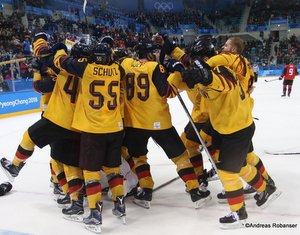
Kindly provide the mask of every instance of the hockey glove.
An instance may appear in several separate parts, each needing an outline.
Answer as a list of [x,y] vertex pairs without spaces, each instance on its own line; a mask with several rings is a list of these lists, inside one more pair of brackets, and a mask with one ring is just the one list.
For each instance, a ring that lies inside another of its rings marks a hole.
[[183,74],[183,80],[187,85],[189,88],[193,88],[196,84],[200,83],[204,85],[205,86],[209,85],[212,81],[213,78],[211,70],[208,68],[210,68],[206,63],[196,60],[189,68],[189,69],[184,71]]
[[38,59],[34,59],[31,61],[31,65],[34,71],[39,71],[41,69],[42,65]]
[[168,37],[167,36],[164,40],[164,43],[161,50],[161,53],[164,54],[170,55],[172,52],[176,47],[176,45],[172,43]]
[[57,43],[51,47],[50,50],[50,51],[52,55],[56,54],[57,51],[63,49],[67,54],[68,52],[68,50],[65,44],[63,43]]
[[284,78],[280,76],[278,79],[281,80]]
[[184,68],[183,64],[180,62],[174,59],[171,59],[167,61],[164,64],[164,66],[169,73],[173,73],[173,72],[177,71],[181,73],[183,73],[185,69]]
[[155,33],[157,34],[153,35],[152,39],[155,43],[161,45],[159,46],[163,46],[163,45],[166,39],[167,41],[168,37],[166,34],[159,33]]

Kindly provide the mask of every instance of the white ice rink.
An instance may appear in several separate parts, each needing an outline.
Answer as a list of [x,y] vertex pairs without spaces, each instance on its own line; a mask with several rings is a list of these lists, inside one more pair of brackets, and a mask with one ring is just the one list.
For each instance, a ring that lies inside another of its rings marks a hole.
[[[129,197],[127,201],[127,225],[122,225],[120,221],[111,214],[112,202],[105,199],[104,204],[102,234],[119,235],[195,235],[200,234],[204,235],[227,234],[234,235],[241,234],[245,235],[252,234],[290,234],[300,234],[300,170],[300,155],[281,155],[277,156],[264,154],[264,150],[277,151],[300,152],[300,83],[298,76],[294,83],[292,94],[290,98],[281,98],[282,88],[282,81],[266,82],[260,77],[253,95],[255,102],[254,117],[260,119],[255,121],[256,125],[256,132],[254,138],[255,151],[262,159],[267,170],[274,180],[279,190],[283,192],[279,198],[263,210],[256,206],[253,198],[246,201],[249,223],[270,226],[274,223],[280,224],[296,224],[296,228],[246,228],[228,231],[219,229],[218,218],[229,214],[229,207],[225,204],[217,204],[216,194],[221,191],[221,185],[219,181],[211,182],[209,186],[213,199],[205,206],[199,210],[195,210],[189,196],[185,191],[184,183],[178,180],[154,193],[151,209],[147,210],[134,205]],[[49,147],[42,149],[37,148],[13,184],[13,190],[8,194],[0,198],[0,234],[69,235],[93,234],[85,229],[83,224],[64,220],[60,210],[53,199],[49,180],[50,176],[49,167]],[[40,112],[11,118],[0,119],[0,157],[12,158],[25,130],[32,124],[40,118]],[[149,158],[156,187],[177,176],[175,168],[158,146],[150,141],[149,146]],[[173,115],[173,124],[177,129],[181,133],[188,120],[177,98],[170,100],[171,111]],[[0,182],[7,181],[6,176],[0,171]],[[182,95],[188,107],[191,107],[184,93]],[[210,169],[210,164],[205,156],[205,165]]]

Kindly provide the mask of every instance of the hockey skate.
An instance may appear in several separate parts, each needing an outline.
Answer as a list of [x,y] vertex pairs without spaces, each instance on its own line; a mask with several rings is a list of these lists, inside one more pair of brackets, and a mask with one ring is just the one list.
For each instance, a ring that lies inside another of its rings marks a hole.
[[14,181],[15,177],[17,177],[20,171],[25,164],[26,163],[20,163],[20,165],[18,166],[13,165],[12,162],[5,158],[0,159],[1,167],[6,175],[7,175],[8,179],[12,182]]
[[136,195],[134,195],[134,197],[133,202],[137,205],[147,209],[151,208],[150,207],[150,203],[152,199],[152,189],[148,189],[144,188],[146,189],[139,189]]
[[209,201],[212,199],[210,195],[210,190],[202,191],[198,188],[197,189],[193,189],[189,191],[191,198],[191,199],[194,204],[195,209],[199,209],[200,208],[204,205]]
[[59,208],[64,208],[68,206],[71,202],[71,200],[69,194],[66,194],[62,196],[57,199],[57,201],[56,201]]
[[84,213],[83,203],[83,199],[79,199],[78,201],[72,201],[71,205],[67,207],[62,209],[63,217],[64,218],[68,220],[74,221],[77,222],[81,222],[83,221],[83,217],[82,216]]
[[129,192],[126,193],[126,197],[130,197],[136,195],[138,190],[138,187],[136,187],[132,188]]
[[12,184],[8,182],[3,182],[5,183],[0,184],[0,196],[2,196],[11,191],[12,187]]
[[88,230],[97,234],[101,233],[102,217],[102,212],[103,204],[102,202],[98,202],[95,209],[91,209],[90,211],[90,215],[87,217],[83,219],[83,223],[85,224],[85,228]]
[[240,210],[233,212],[219,219],[221,229],[229,229],[242,228],[245,226],[246,220],[248,217],[245,207],[245,204]]
[[116,198],[116,201],[114,201],[114,208],[112,210],[113,215],[114,215],[121,219],[124,225],[125,223],[126,225],[126,213],[125,202],[125,198],[124,196],[120,196]]
[[60,185],[57,183],[52,183],[53,189],[53,195],[54,201],[58,201],[57,200],[60,196],[64,196],[65,195],[62,190]]
[[278,191],[276,187],[277,186],[271,185],[273,184],[268,183],[266,187],[265,191],[261,192],[258,192],[254,197],[256,201],[256,205],[261,208],[263,209],[267,207],[269,204],[271,202],[278,198],[281,194],[283,192]]
[[217,194],[218,203],[223,204],[227,203],[227,198],[224,190],[221,190],[223,191]]

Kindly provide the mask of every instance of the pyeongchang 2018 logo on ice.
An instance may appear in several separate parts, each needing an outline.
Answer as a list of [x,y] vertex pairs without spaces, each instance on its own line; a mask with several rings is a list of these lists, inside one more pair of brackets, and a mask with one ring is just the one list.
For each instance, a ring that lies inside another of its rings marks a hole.
[[0,106],[2,109],[8,107],[14,107],[20,105],[27,105],[32,103],[36,103],[38,102],[38,98],[36,97],[30,97],[26,99],[17,99],[10,101],[4,102],[0,102]]

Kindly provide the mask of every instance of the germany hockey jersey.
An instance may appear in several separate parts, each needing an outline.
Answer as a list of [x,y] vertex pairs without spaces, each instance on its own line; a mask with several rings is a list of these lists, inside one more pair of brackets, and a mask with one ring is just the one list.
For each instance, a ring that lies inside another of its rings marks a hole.
[[172,128],[171,117],[167,100],[168,97],[173,97],[177,94],[172,86],[167,82],[168,75],[163,66],[153,61],[143,61],[127,58],[122,61],[121,65],[125,71],[124,88],[125,92],[124,103],[124,120],[125,126],[150,130],[160,130]]
[[111,133],[123,130],[123,125],[121,113],[120,96],[120,82],[124,74],[123,70],[118,63],[113,63],[110,65],[104,65],[93,63],[89,63],[85,60],[81,59],[75,59],[66,55],[65,51],[61,50],[55,54],[54,61],[55,65],[59,68],[82,79],[72,125],[73,128],[90,133]]

